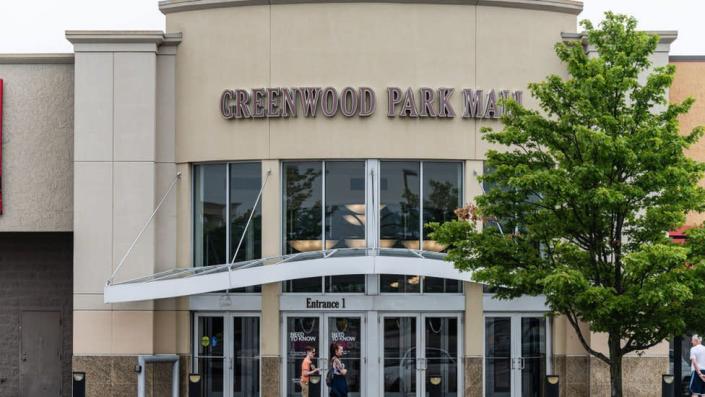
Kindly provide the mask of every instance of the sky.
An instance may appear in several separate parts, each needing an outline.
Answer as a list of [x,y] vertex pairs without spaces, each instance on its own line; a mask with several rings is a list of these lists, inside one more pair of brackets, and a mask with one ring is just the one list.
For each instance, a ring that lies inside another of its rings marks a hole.
[[[158,11],[158,0],[0,0],[0,53],[32,53],[71,52],[72,48],[63,35],[66,30],[164,30],[165,17]],[[641,30],[677,30],[679,34],[678,39],[672,44],[671,53],[675,55],[705,55],[705,24],[702,19],[705,14],[705,0],[584,0],[584,11],[577,19],[588,19],[596,23],[601,20],[606,10],[634,15],[639,21]]]

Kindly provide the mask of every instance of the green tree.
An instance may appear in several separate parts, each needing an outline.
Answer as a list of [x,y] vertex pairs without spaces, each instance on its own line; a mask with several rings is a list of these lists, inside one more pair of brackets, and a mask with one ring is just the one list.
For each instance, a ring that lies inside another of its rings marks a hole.
[[[697,314],[703,292],[703,249],[696,244],[678,245],[671,243],[666,234],[684,223],[686,211],[705,211],[705,190],[697,185],[703,176],[704,165],[686,157],[683,151],[702,137],[702,127],[680,136],[677,117],[690,109],[693,100],[668,104],[666,93],[676,72],[672,65],[653,68],[649,60],[658,43],[658,37],[637,31],[635,18],[609,13],[598,28],[587,21],[582,22],[591,51],[590,55],[582,41],[559,42],[554,49],[568,71],[566,79],[553,74],[542,82],[529,84],[529,90],[540,106],[539,111],[526,109],[512,100],[504,101],[503,130],[483,129],[483,139],[506,148],[486,153],[489,172],[481,180],[494,187],[476,199],[478,215],[487,222],[480,231],[472,221],[461,220],[431,225],[433,239],[450,246],[448,257],[460,270],[473,271],[473,279],[495,289],[500,298],[544,294],[552,313],[565,315],[586,350],[610,366],[613,397],[622,397],[622,359],[626,353],[642,351],[685,331],[688,318]],[[608,333],[608,355],[593,349],[578,325],[586,322],[592,331]]]

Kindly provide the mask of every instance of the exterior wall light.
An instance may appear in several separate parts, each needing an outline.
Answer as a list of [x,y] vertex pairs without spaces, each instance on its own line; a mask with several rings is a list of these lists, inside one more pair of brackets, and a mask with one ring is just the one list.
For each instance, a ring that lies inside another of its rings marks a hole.
[[85,397],[85,372],[72,372],[72,397]]
[[201,375],[196,373],[190,373],[188,376],[188,397],[201,397]]
[[675,388],[674,390],[675,382],[675,376],[672,374],[662,374],[662,397],[674,397],[675,393]]
[[546,375],[545,380],[545,397],[559,397],[560,393],[559,385],[560,381],[559,376],[551,374],[553,375]]

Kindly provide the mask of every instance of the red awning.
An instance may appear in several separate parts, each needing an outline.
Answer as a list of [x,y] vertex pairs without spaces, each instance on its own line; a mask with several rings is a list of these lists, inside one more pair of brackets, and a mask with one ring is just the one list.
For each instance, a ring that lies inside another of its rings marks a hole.
[[674,243],[680,244],[684,244],[686,239],[687,239],[687,235],[684,233],[689,229],[693,227],[691,226],[683,226],[673,231],[672,231],[668,233],[669,237],[673,240]]

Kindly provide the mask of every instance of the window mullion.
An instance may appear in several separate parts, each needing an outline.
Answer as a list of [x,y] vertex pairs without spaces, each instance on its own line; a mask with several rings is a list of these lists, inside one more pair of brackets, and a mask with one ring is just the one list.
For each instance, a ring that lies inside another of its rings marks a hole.
[[230,168],[229,163],[225,163],[226,170],[225,175],[225,189],[226,207],[225,211],[226,225],[226,240],[225,238],[226,246],[226,259],[228,263],[232,260],[231,256],[231,233],[230,210]]
[[[322,230],[321,229],[322,250],[326,251],[326,234],[325,236],[326,228],[326,162],[322,160],[321,173],[321,199],[322,207],[321,212],[322,220],[321,224]],[[322,275],[321,289],[321,293],[325,293],[326,281],[325,277]]]
[[423,239],[424,217],[423,207],[424,195],[424,162],[420,161],[419,167],[420,171],[419,184],[420,182],[419,193],[419,223],[420,221],[419,228],[419,250],[423,250]]

